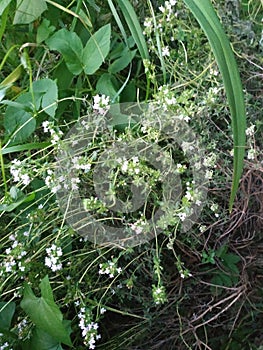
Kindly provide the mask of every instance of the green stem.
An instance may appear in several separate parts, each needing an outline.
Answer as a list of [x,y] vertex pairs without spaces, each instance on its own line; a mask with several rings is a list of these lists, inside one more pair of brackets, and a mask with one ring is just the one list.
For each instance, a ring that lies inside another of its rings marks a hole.
[[[76,25],[78,17],[77,19],[77,17],[73,17],[72,25],[71,26],[70,31],[73,32],[74,32]],[[77,3],[77,4],[75,12],[78,16],[79,15],[80,7],[81,9],[82,0],[78,0]]]
[[6,179],[4,165],[4,161],[2,153],[2,149],[1,140],[0,141],[0,159],[1,169],[2,175],[4,186],[5,193],[5,197],[6,199],[8,195],[8,191]]

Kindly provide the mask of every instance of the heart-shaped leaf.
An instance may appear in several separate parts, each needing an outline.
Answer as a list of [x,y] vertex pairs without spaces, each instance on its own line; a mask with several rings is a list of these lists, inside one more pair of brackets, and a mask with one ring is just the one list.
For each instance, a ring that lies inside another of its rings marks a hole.
[[57,305],[55,304],[51,287],[49,282],[48,275],[40,282],[41,296],[39,298],[35,296],[31,288],[28,284],[25,284],[24,289],[23,298],[20,304],[23,310],[27,313],[31,320],[38,328],[42,330],[48,334],[57,341],[72,347],[72,344],[68,332],[63,323],[63,316]]
[[83,46],[81,40],[75,32],[71,32],[63,28],[57,32],[45,42],[49,46],[50,50],[54,50],[59,52],[62,54],[68,68],[70,72],[76,75],[80,74],[83,69],[82,62]]

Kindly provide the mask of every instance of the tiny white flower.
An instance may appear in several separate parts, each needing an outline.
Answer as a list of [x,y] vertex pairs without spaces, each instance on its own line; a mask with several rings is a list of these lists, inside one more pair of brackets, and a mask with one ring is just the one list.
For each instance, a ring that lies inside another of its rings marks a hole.
[[163,48],[162,49],[162,54],[163,58],[165,56],[170,56],[170,54],[169,47],[167,46]]
[[102,307],[100,310],[100,313],[103,314],[107,311],[106,309]]

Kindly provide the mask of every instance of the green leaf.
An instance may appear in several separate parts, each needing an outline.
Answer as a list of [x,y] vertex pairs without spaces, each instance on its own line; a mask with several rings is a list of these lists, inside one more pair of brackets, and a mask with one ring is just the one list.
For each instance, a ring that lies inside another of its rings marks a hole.
[[41,106],[49,116],[54,117],[56,109],[57,109],[58,91],[57,87],[56,82],[50,79],[42,79],[34,82],[32,88],[33,86],[33,90],[35,101],[35,106],[36,110],[39,110],[40,106]]
[[38,18],[47,8],[46,2],[43,0],[17,0],[17,5],[14,19],[13,24],[27,24],[32,22]]
[[43,142],[41,143],[30,143],[8,147],[3,147],[0,151],[3,154],[1,155],[17,152],[22,152],[20,151],[39,149],[43,149],[51,145],[51,143],[49,142]]
[[99,79],[96,85],[96,89],[98,93],[103,94],[110,97],[111,100],[115,97],[119,88],[117,79],[113,76],[107,73],[104,73]]
[[215,56],[218,65],[223,78],[225,90],[230,108],[232,123],[234,146],[234,164],[232,186],[229,204],[230,212],[232,209],[239,183],[240,178],[242,174],[245,151],[245,146],[246,138],[245,134],[246,126],[246,116],[244,99],[241,81],[236,61],[228,39],[212,5],[210,0],[184,0],[185,3],[189,8],[199,23],[208,39]]
[[9,330],[11,325],[12,319],[15,312],[16,304],[13,302],[0,302],[0,329]]
[[19,79],[21,75],[22,71],[22,67],[21,64],[20,64],[3,80],[0,85],[0,89],[2,87],[10,87],[12,83],[13,83]]
[[70,72],[76,75],[80,74],[83,69],[82,63],[83,47],[81,40],[75,32],[71,32],[65,29],[61,29],[46,41],[46,43],[50,49],[50,50],[54,50],[59,52],[62,54],[68,68]]
[[1,0],[0,7],[0,16],[2,15],[4,11],[10,3],[12,0]]
[[133,59],[137,51],[138,50],[134,50],[130,51],[127,47],[124,51],[123,49],[121,56],[118,58],[109,66],[108,71],[113,74],[119,72],[128,66]]
[[[9,212],[13,211],[15,209],[21,205],[21,204],[32,201],[35,199],[35,193],[32,193],[28,195],[27,196],[23,195],[19,197],[16,201],[10,204],[1,204],[0,207],[0,212],[2,211]],[[12,197],[11,193],[11,189],[10,192],[10,194]]]
[[36,40],[38,44],[39,44],[45,41],[50,35],[50,34],[54,32],[56,28],[54,26],[50,25],[50,21],[45,18],[44,18],[42,22],[39,27],[38,26]]
[[63,350],[60,343],[55,339],[38,327],[35,327],[32,333],[32,336],[29,341],[26,349],[31,350],[29,349],[46,350]]
[[35,131],[36,125],[36,121],[34,117],[32,111],[31,113],[26,111],[32,109],[31,101],[32,97],[30,93],[28,92],[17,98],[15,102],[10,101],[10,105],[7,107],[4,119],[5,135],[13,139],[10,143],[14,144],[15,143],[22,143]]
[[125,114],[121,112],[119,104],[113,104],[115,105],[111,105],[111,107],[107,115],[107,117],[109,120],[109,124],[112,125],[113,128],[122,131],[126,129],[124,128],[130,127],[134,127],[137,123],[129,114]]
[[228,253],[224,255],[222,262],[225,267],[230,271],[236,273],[234,274],[239,274],[239,270],[236,264],[240,261],[240,257],[238,255],[230,253]]
[[24,289],[23,298],[20,304],[22,308],[27,314],[35,325],[42,330],[47,333],[56,340],[69,346],[73,346],[72,345],[69,334],[63,323],[63,316],[58,307],[54,301],[52,292],[48,277],[47,275],[40,283],[41,297],[39,298],[35,296],[31,288],[28,284],[25,284]]
[[120,102],[135,102],[136,100],[136,86],[134,81],[132,79],[125,87],[122,92],[120,98]]
[[109,23],[101,28],[94,34],[90,37],[84,49],[83,54],[83,58],[84,72],[87,74],[93,74],[97,71],[104,61],[109,52],[110,47],[110,43],[111,27]]
[[133,7],[128,0],[117,0],[117,2],[124,16],[126,22],[137,46],[139,51],[142,58],[143,59],[149,59],[149,54],[146,42],[139,22],[136,14]]

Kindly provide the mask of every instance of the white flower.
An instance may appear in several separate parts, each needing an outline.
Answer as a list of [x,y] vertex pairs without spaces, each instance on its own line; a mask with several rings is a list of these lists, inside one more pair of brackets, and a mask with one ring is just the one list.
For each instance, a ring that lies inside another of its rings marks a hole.
[[45,134],[46,133],[50,131],[49,125],[50,125],[49,121],[44,121],[42,124],[42,126],[44,130]]
[[100,310],[100,314],[104,314],[107,310],[106,309],[102,307]]
[[253,149],[249,149],[251,150],[248,150],[247,154],[247,158],[250,160],[254,160],[256,156],[256,151]]
[[110,97],[103,94],[103,95],[99,96],[98,94],[93,97],[93,109],[98,111],[99,114],[104,114],[109,108]]
[[170,54],[169,47],[167,46],[163,48],[162,49],[162,54],[163,58],[165,56],[170,56]]
[[127,173],[128,168],[128,164],[129,164],[127,160],[125,160],[122,165],[121,167],[121,171],[125,173],[126,171]]

